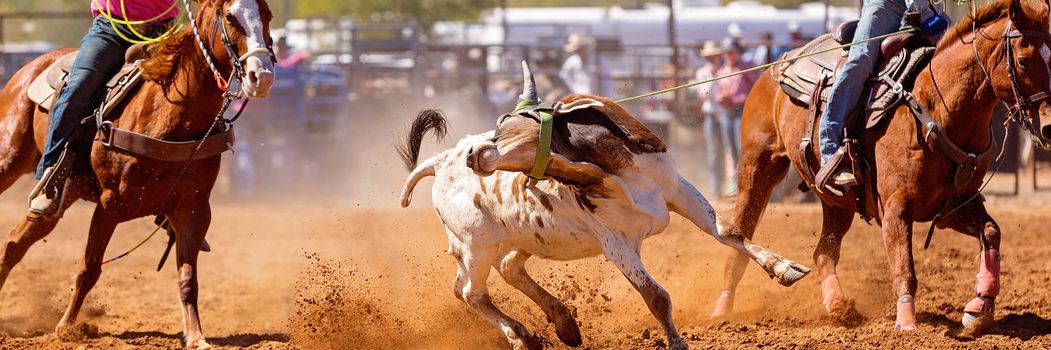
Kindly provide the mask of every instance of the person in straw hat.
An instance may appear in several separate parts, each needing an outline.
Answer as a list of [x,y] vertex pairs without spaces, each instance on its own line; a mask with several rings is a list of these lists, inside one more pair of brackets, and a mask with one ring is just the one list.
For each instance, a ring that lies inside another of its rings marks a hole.
[[[715,98],[714,91],[716,82],[696,86],[694,90],[702,103],[701,110],[703,117],[702,127],[704,135],[705,148],[707,153],[707,168],[709,173],[708,180],[711,186],[707,190],[718,196],[725,193],[724,185],[726,177],[725,157],[727,141],[724,137],[723,126],[728,128],[729,124],[724,122],[726,118],[725,111]],[[704,59],[705,65],[696,70],[695,81],[707,80],[715,77],[717,72],[723,66],[723,50],[714,40],[706,40],[697,54]]]
[[591,73],[587,68],[592,42],[591,38],[578,34],[572,34],[568,38],[565,50],[569,55],[564,62],[559,73],[559,77],[567,84],[571,92],[586,94],[591,94],[593,90],[592,78]]

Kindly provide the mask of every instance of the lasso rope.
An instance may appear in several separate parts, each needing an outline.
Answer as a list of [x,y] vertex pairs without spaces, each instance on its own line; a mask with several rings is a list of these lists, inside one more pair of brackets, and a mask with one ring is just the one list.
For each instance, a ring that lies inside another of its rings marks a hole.
[[[178,30],[177,26],[173,26],[156,38],[152,38],[138,32],[134,27],[139,25],[150,24],[160,19],[176,9],[177,0],[172,0],[171,6],[159,14],[149,19],[133,21],[128,18],[125,4],[126,0],[120,0],[121,19],[118,19],[101,4],[100,0],[93,0],[97,10],[100,14],[110,22],[111,27],[119,37],[128,42],[135,44],[152,44],[162,41]],[[117,28],[117,24],[123,25],[139,39],[130,38]]]
[[728,74],[703,80],[676,86],[648,93],[617,100],[614,102],[621,104],[631,102],[645,98],[654,96],[712,82],[765,69],[772,66],[788,62],[793,62],[797,60],[810,57],[829,52],[844,49],[856,45],[884,39],[896,35],[914,32],[917,28],[910,28],[904,30],[853,42],[832,47],[807,54],[768,63]]

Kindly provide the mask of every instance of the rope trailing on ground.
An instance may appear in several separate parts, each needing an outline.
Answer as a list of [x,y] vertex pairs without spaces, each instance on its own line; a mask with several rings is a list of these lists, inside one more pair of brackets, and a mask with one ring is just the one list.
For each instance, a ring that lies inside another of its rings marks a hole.
[[879,41],[892,36],[914,32],[917,28],[909,28],[895,32],[862,40],[836,46],[811,53],[768,63],[732,73],[704,80],[693,82],[627,98],[619,99],[614,102],[622,104],[639,100],[645,98],[679,90],[728,78],[753,72],[762,70],[775,65],[788,62],[793,62],[797,60],[810,57],[829,52],[844,49],[849,47],[874,41]]

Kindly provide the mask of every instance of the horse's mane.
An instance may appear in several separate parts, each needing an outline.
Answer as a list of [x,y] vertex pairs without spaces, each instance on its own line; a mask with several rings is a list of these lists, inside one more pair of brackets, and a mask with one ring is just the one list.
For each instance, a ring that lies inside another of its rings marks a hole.
[[[954,27],[955,33],[964,33],[969,32],[975,25],[979,27],[1001,18],[1009,16],[1010,8],[1012,4],[1012,0],[999,0],[983,6],[976,9],[974,13],[961,18]],[[945,35],[941,40],[950,40],[950,35]],[[951,40],[956,40],[954,36]]]
[[142,65],[141,69],[143,76],[146,80],[164,84],[170,83],[173,79],[180,59],[189,54],[188,50],[198,50],[197,46],[194,42],[193,34],[191,30],[184,30],[158,44],[156,48],[150,50],[150,55]]

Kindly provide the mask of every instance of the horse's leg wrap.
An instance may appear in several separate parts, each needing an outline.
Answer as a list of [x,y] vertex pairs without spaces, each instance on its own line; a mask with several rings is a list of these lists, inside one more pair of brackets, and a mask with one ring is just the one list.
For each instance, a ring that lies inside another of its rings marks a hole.
[[823,305],[826,311],[830,313],[834,311],[833,308],[840,305],[832,305],[835,296],[842,291],[842,289],[837,274],[830,274],[823,279],[822,284]]
[[1000,285],[1000,265],[1001,257],[999,251],[995,249],[987,249],[980,254],[979,271],[976,277],[976,297],[965,306],[964,311],[970,313],[976,313],[988,315],[993,315],[995,308],[995,299],[999,293]]
[[895,328],[897,330],[917,330],[914,299],[912,295],[906,294],[901,296],[900,296],[897,302],[897,310]]

